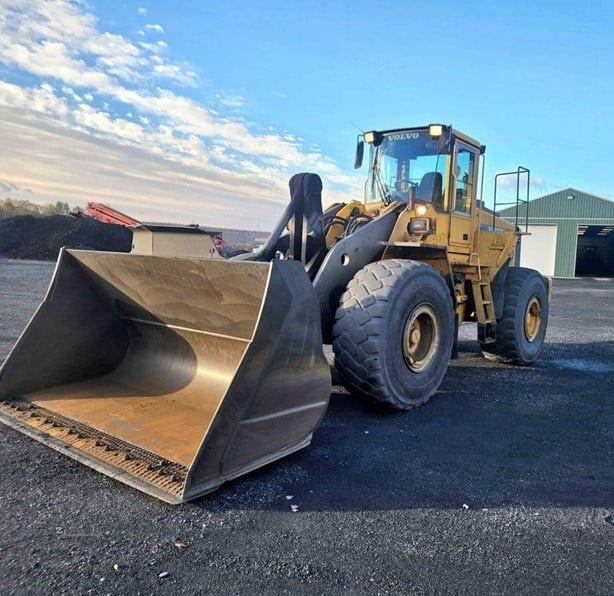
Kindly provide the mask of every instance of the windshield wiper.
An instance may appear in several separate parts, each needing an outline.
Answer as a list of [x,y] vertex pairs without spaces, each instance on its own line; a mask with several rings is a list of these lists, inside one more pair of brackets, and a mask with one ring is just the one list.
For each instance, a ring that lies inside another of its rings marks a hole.
[[381,198],[384,205],[389,205],[391,202],[391,198],[388,192],[386,185],[382,182],[379,168],[379,164],[376,160],[373,167],[373,175],[376,188],[378,193]]

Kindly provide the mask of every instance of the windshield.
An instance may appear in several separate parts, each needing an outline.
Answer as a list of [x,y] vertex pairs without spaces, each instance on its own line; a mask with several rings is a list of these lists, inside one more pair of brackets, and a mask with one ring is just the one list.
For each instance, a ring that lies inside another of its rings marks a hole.
[[370,170],[365,201],[373,202],[407,201],[410,186],[415,187],[415,199],[436,204],[439,208],[443,208],[443,199],[445,195],[446,168],[449,149],[428,134],[428,130],[420,131],[397,132],[385,134],[381,144],[375,149]]

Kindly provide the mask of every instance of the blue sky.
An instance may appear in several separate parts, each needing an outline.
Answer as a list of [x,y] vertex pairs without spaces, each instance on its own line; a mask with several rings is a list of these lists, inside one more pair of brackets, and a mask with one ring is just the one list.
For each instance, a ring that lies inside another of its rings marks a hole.
[[612,200],[610,129],[614,120],[614,3],[598,0],[589,3],[572,0],[428,2],[400,1],[237,1],[97,1],[0,0],[0,198],[8,196],[44,203],[60,200],[82,205],[90,200],[104,202],[139,219],[269,230],[288,199],[287,180],[300,170],[320,173],[324,184],[324,204],[361,197],[364,172],[352,169],[356,132],[442,122],[456,127],[487,145],[485,199],[489,202],[494,174],[521,165],[531,168],[533,198],[571,186]]

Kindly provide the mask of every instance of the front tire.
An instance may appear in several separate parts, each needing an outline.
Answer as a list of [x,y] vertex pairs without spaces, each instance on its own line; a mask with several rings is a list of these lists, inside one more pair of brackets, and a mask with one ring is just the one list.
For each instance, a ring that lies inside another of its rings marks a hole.
[[349,283],[337,310],[333,334],[333,348],[336,368],[343,384],[350,393],[377,401],[396,409],[409,409],[425,403],[436,391],[446,373],[454,342],[455,329],[453,304],[450,292],[442,276],[431,266],[413,261],[392,259],[372,263],[360,270]]
[[548,316],[548,300],[546,286],[542,277],[538,272],[532,269],[515,267],[508,270],[505,287],[503,314],[497,322],[496,342],[481,345],[484,356],[488,359],[525,365],[535,361],[543,345],[546,331]]

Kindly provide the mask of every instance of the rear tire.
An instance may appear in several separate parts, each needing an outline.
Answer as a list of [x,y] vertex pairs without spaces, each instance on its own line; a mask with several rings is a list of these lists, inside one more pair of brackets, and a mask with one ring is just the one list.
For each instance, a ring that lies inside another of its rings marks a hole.
[[340,301],[333,330],[333,349],[340,380],[350,393],[379,402],[396,409],[409,409],[425,403],[438,388],[446,372],[453,347],[455,330],[452,298],[443,277],[431,266],[415,261],[392,259],[371,263],[359,271],[350,282]]
[[503,315],[497,322],[496,342],[488,344],[481,344],[483,354],[487,359],[506,362],[511,362],[523,365],[533,362],[537,357],[543,345],[546,331],[548,316],[548,302],[546,286],[542,277],[538,272],[532,269],[516,267],[509,269],[505,284]]

